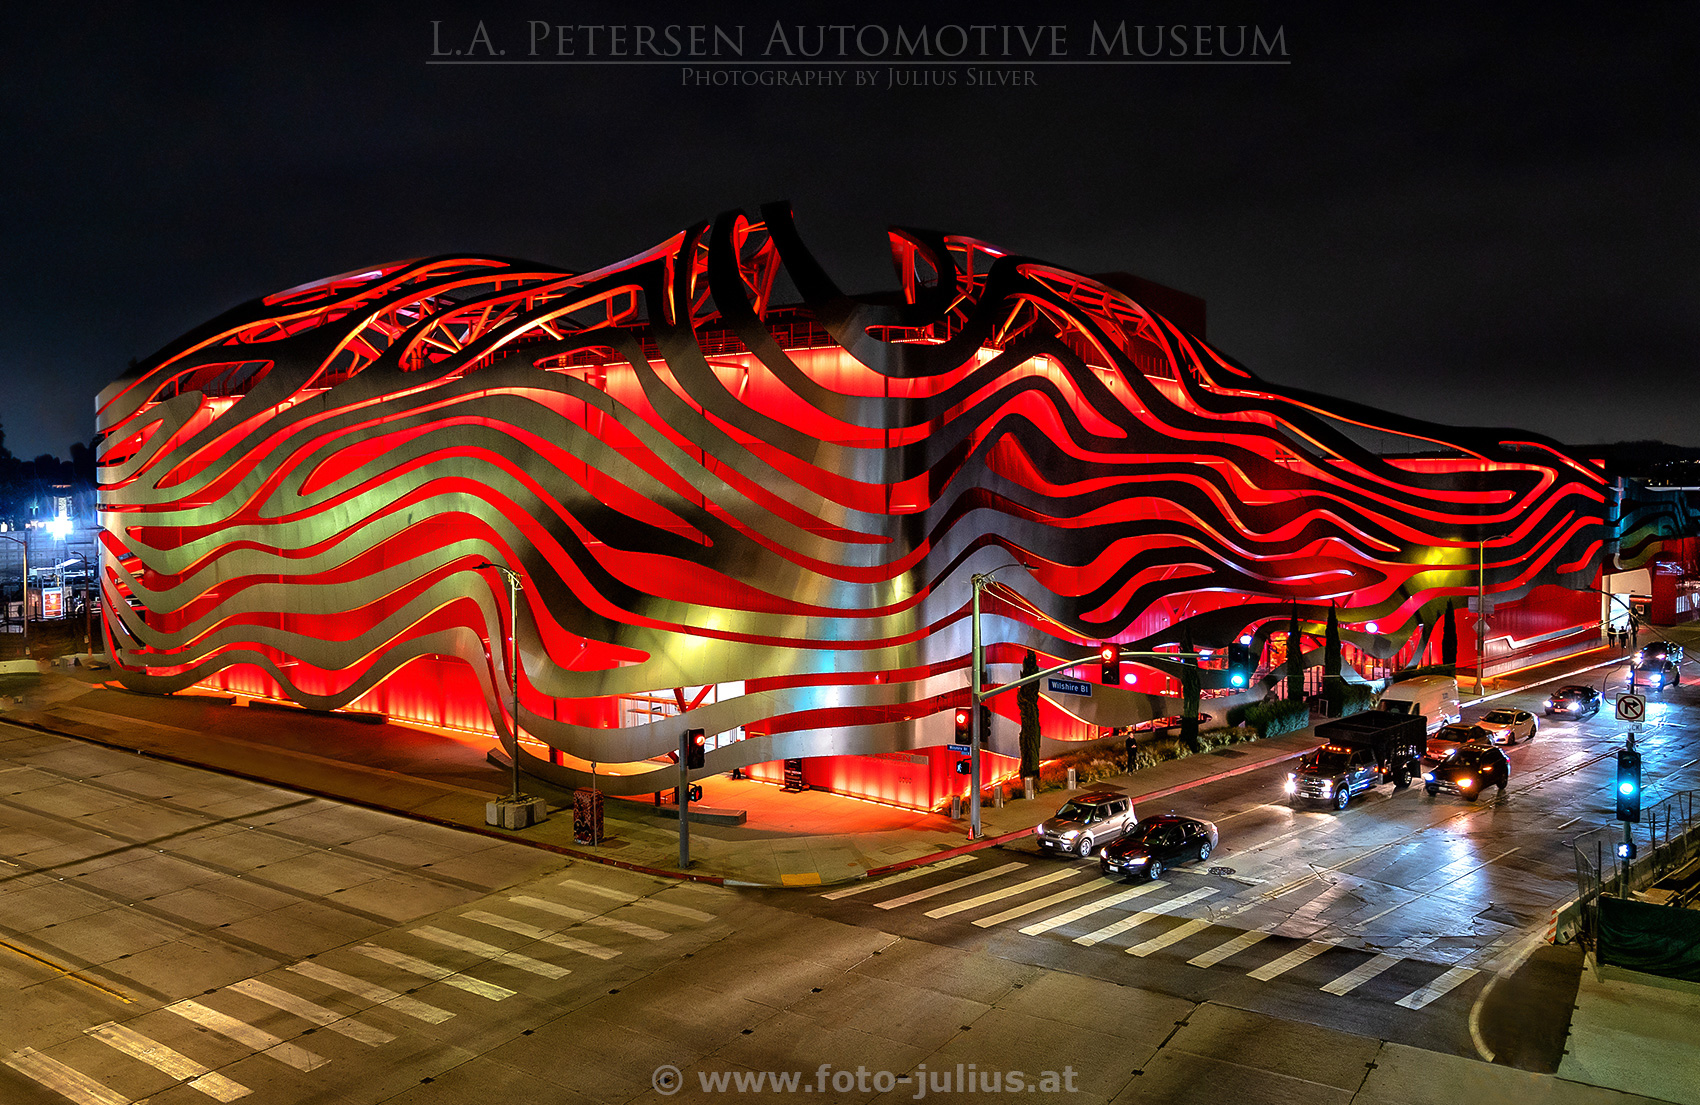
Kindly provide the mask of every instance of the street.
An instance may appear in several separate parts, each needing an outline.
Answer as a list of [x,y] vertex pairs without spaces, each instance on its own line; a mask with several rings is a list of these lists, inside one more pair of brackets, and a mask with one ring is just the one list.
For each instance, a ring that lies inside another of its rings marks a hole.
[[[1382,786],[1345,809],[1292,807],[1281,792],[1282,766],[1176,793],[1161,806],[1216,822],[1222,841],[1207,863],[1175,866],[1154,883],[1102,879],[1096,861],[1039,854],[1028,839],[825,890],[739,890],[665,880],[0,724],[0,984],[15,996],[0,1014],[0,1101],[108,1105],[247,1099],[257,1102],[453,1102],[501,1090],[552,1101],[656,1099],[651,1073],[669,1065],[762,1071],[784,1066],[910,1071],[962,1062],[1076,1070],[1086,1099],[1144,1100],[1160,1083],[1138,1081],[1178,1025],[1220,1010],[1475,1059],[1482,1046],[1531,1070],[1557,1069],[1576,975],[1569,949],[1545,949],[1479,1010],[1476,1004],[1497,970],[1521,964],[1574,884],[1568,840],[1611,819],[1611,757],[1622,737],[1608,705],[1594,720],[1543,719],[1536,739],[1508,748],[1513,773],[1506,793],[1477,802]],[[1641,738],[1648,800],[1697,783],[1690,687],[1664,691]],[[1538,711],[1544,687],[1494,701]],[[838,1096],[871,1101],[878,1087]]]

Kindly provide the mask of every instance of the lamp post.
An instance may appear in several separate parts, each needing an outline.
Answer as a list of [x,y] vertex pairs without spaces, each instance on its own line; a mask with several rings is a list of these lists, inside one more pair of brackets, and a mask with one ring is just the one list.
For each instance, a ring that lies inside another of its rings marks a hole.
[[28,585],[29,581],[28,554],[28,531],[26,527],[23,539],[0,534],[5,539],[21,546],[22,550],[23,583],[22,600],[23,648],[25,659],[29,657],[28,635],[29,605]]
[[507,801],[516,802],[521,801],[519,757],[519,682],[517,660],[517,604],[521,583],[518,573],[508,567],[485,561],[475,566],[475,570],[493,569],[501,573],[507,584],[509,600],[509,666],[512,683],[512,722],[513,744],[510,757],[512,765],[512,792]]
[[1479,541],[1478,568],[1477,635],[1478,697],[1485,697],[1486,667],[1485,643],[1486,639],[1485,572],[1485,538]]
[[981,748],[986,735],[981,732],[981,707],[983,692],[983,649],[981,631],[981,594],[997,571],[1020,565],[1006,564],[985,573],[977,573],[971,576],[972,593],[971,606],[971,662],[970,779],[969,809],[970,817],[969,840],[979,840],[982,835],[980,806]]

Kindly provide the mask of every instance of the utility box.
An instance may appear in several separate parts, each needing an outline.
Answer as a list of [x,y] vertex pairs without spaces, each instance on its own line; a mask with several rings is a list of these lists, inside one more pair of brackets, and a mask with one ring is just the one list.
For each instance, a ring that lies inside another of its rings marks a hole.
[[486,803],[486,824],[510,830],[522,829],[548,820],[547,802],[542,797],[522,797],[517,799],[505,798]]
[[574,791],[574,838],[576,842],[594,845],[599,844],[603,838],[603,796],[599,791],[589,788],[579,788]]

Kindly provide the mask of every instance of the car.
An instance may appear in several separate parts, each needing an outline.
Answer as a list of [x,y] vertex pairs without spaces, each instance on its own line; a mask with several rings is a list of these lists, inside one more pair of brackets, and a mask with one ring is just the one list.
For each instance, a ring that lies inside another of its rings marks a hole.
[[1041,851],[1068,851],[1083,858],[1089,856],[1096,847],[1117,840],[1136,824],[1136,819],[1132,800],[1124,793],[1117,791],[1099,791],[1078,796],[1065,803],[1054,816],[1036,826],[1035,833]]
[[1653,641],[1637,650],[1632,662],[1637,665],[1650,661],[1668,661],[1680,665],[1683,659],[1683,647],[1673,642],[1663,641]]
[[1443,726],[1427,739],[1427,754],[1429,759],[1436,759],[1459,747],[1469,745],[1493,745],[1492,731],[1475,724],[1457,723]]
[[1138,823],[1127,835],[1103,848],[1100,857],[1100,868],[1105,875],[1138,876],[1153,880],[1159,878],[1166,868],[1176,863],[1207,860],[1219,841],[1217,827],[1208,821],[1171,814],[1146,818]]
[[1601,693],[1592,687],[1584,685],[1567,685],[1556,689],[1544,702],[1544,714],[1549,717],[1555,715],[1581,719],[1592,717],[1599,712],[1603,701]]
[[1509,708],[1498,708],[1490,711],[1475,723],[1477,727],[1487,732],[1493,744],[1515,744],[1521,739],[1533,739],[1538,728],[1537,718],[1527,711]]
[[1670,660],[1661,658],[1639,658],[1630,666],[1628,682],[1630,688],[1644,687],[1656,690],[1662,690],[1667,687],[1680,685],[1680,669],[1677,664]]
[[1502,794],[1509,779],[1509,760],[1497,746],[1473,744],[1461,746],[1438,758],[1424,763],[1423,780],[1428,795],[1433,797],[1443,789],[1458,793],[1468,801],[1476,801],[1487,787],[1496,785]]

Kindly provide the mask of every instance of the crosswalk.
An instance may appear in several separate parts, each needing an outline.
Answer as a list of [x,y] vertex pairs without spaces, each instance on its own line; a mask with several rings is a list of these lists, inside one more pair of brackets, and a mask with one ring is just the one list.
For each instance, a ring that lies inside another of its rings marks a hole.
[[1479,973],[1476,968],[1442,964],[1386,952],[1376,954],[1319,940],[1296,939],[1273,932],[1238,928],[1230,922],[1245,906],[1212,909],[1223,889],[1186,877],[1135,883],[1102,877],[1095,866],[1074,863],[1046,871],[1043,865],[996,861],[1001,858],[977,852],[821,893],[820,898],[891,912],[913,907],[930,920],[955,920],[985,929],[1009,925],[1021,936],[1067,940],[1082,947],[1113,946],[1138,959],[1166,953],[1195,968],[1233,971],[1254,982],[1306,985],[1336,997],[1369,995],[1408,1010],[1421,1010],[1458,989]]
[[[186,1025],[180,1038],[151,1020],[148,1035],[130,1024],[107,1020],[82,1032],[120,1056],[161,1073],[219,1103],[237,1102],[256,1090],[216,1069],[229,1066],[229,1043],[299,1072],[317,1071],[333,1062],[335,1049],[323,1046],[328,1037],[308,1035],[322,1030],[371,1049],[395,1042],[397,1016],[432,1026],[457,1016],[446,994],[426,1002],[406,992],[432,982],[469,996],[473,1007],[514,997],[525,986],[558,983],[573,975],[573,962],[604,962],[717,919],[712,913],[675,901],[664,901],[568,878],[547,887],[491,899],[330,952],[163,1007]],[[27,1047],[0,1053],[0,1062],[76,1105],[143,1105],[113,1087],[114,1079],[76,1068],[64,1057]],[[502,932],[531,941],[520,951],[496,943]],[[216,1061],[206,1053],[211,1036],[224,1041]]]

